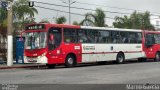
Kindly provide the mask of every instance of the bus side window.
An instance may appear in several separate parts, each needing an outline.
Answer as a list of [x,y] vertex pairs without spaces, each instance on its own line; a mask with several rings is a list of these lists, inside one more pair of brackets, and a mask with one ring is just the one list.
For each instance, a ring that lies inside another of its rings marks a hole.
[[121,39],[121,43],[129,43],[128,36],[128,32],[126,32],[122,31],[121,33],[120,31]]
[[112,33],[111,38],[112,43],[119,43],[120,42],[120,38],[119,31],[112,31],[111,35]]
[[110,35],[109,31],[100,31],[101,33],[101,38],[100,42],[103,43],[107,43],[111,40],[108,39],[110,39]]
[[144,42],[148,45],[155,44],[155,41],[154,34],[146,34],[146,42]]
[[160,34],[155,34],[155,42],[156,44],[160,44]]
[[137,43],[142,43],[142,33],[136,33],[137,41]]
[[87,33],[86,30],[78,30],[78,42],[83,43],[87,43],[88,41],[87,37]]
[[65,28],[64,31],[64,42],[69,43],[76,43],[77,41],[77,34],[75,29]]
[[130,32],[129,35],[129,42],[132,43],[137,43],[136,37],[136,33],[132,32]]
[[88,38],[87,42],[90,43],[95,43],[95,30],[90,30],[92,29],[88,30],[87,31],[87,40]]
[[100,30],[99,32],[98,30],[95,35],[95,41],[96,43],[100,43],[101,39],[102,39],[101,34]]

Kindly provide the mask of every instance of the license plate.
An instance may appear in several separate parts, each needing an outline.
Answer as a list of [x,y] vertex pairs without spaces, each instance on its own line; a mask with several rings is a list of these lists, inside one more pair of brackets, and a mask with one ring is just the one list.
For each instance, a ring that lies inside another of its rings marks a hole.
[[37,62],[37,60],[35,59],[28,59],[28,62]]

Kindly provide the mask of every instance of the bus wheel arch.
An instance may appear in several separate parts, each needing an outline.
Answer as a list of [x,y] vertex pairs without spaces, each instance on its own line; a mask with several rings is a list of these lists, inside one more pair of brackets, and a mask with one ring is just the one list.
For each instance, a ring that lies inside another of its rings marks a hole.
[[156,62],[160,61],[160,51],[157,51],[155,55],[154,61]]
[[77,58],[75,54],[74,53],[70,53],[66,55],[65,62],[65,66],[68,68],[75,66],[77,63]]
[[121,51],[117,53],[116,62],[119,64],[123,63],[125,60],[125,54]]

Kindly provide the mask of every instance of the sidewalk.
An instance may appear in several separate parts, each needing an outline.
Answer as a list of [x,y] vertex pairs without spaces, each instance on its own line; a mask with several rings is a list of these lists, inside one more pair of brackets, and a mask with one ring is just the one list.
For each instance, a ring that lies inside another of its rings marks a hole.
[[0,64],[0,69],[6,69],[19,68],[24,68],[37,67],[45,66],[45,64],[14,64],[11,66],[7,66],[7,64]]

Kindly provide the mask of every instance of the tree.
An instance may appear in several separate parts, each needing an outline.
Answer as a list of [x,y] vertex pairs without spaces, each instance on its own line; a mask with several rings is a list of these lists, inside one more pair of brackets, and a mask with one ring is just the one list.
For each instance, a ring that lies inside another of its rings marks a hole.
[[123,28],[130,28],[131,27],[131,23],[130,20],[131,22],[130,18],[127,18],[129,17],[125,15],[122,19],[122,17],[115,17],[115,21],[118,21],[115,23],[116,22],[113,23],[114,27]]
[[56,18],[56,23],[59,24],[64,24],[66,22],[66,18],[64,16],[60,16],[62,17]]
[[121,28],[136,29],[143,29],[154,30],[154,26],[151,24],[150,19],[150,13],[146,11],[145,13],[139,13],[135,11],[135,12],[132,13],[129,17],[125,15],[124,17],[115,17],[115,22],[113,22],[113,26],[117,28]]
[[102,10],[98,8],[94,11],[97,11],[93,14],[94,13],[88,13],[85,15],[85,19],[83,21],[82,19],[81,25],[94,26],[102,27],[106,26],[105,21],[105,16],[106,16],[103,10]]
[[0,8],[0,37],[2,34],[3,38],[2,38],[3,40],[5,36],[6,38],[7,28],[7,10],[3,8]]
[[38,23],[50,23],[47,19],[43,19]]
[[[13,15],[14,23],[19,23],[17,24],[13,24],[15,25],[19,25],[14,27],[20,27],[18,29],[22,30],[22,28],[23,30],[26,23],[27,25],[27,22],[30,23],[32,22],[28,22],[28,18],[34,18],[35,14],[39,14],[38,13],[37,9],[33,7],[29,7],[28,4],[29,0],[17,0],[13,5]],[[33,22],[35,22],[34,20]]]
[[74,20],[73,25],[81,25],[76,21],[75,22]]
[[0,25],[5,24],[5,22],[7,18],[7,10],[2,8],[0,8]]

